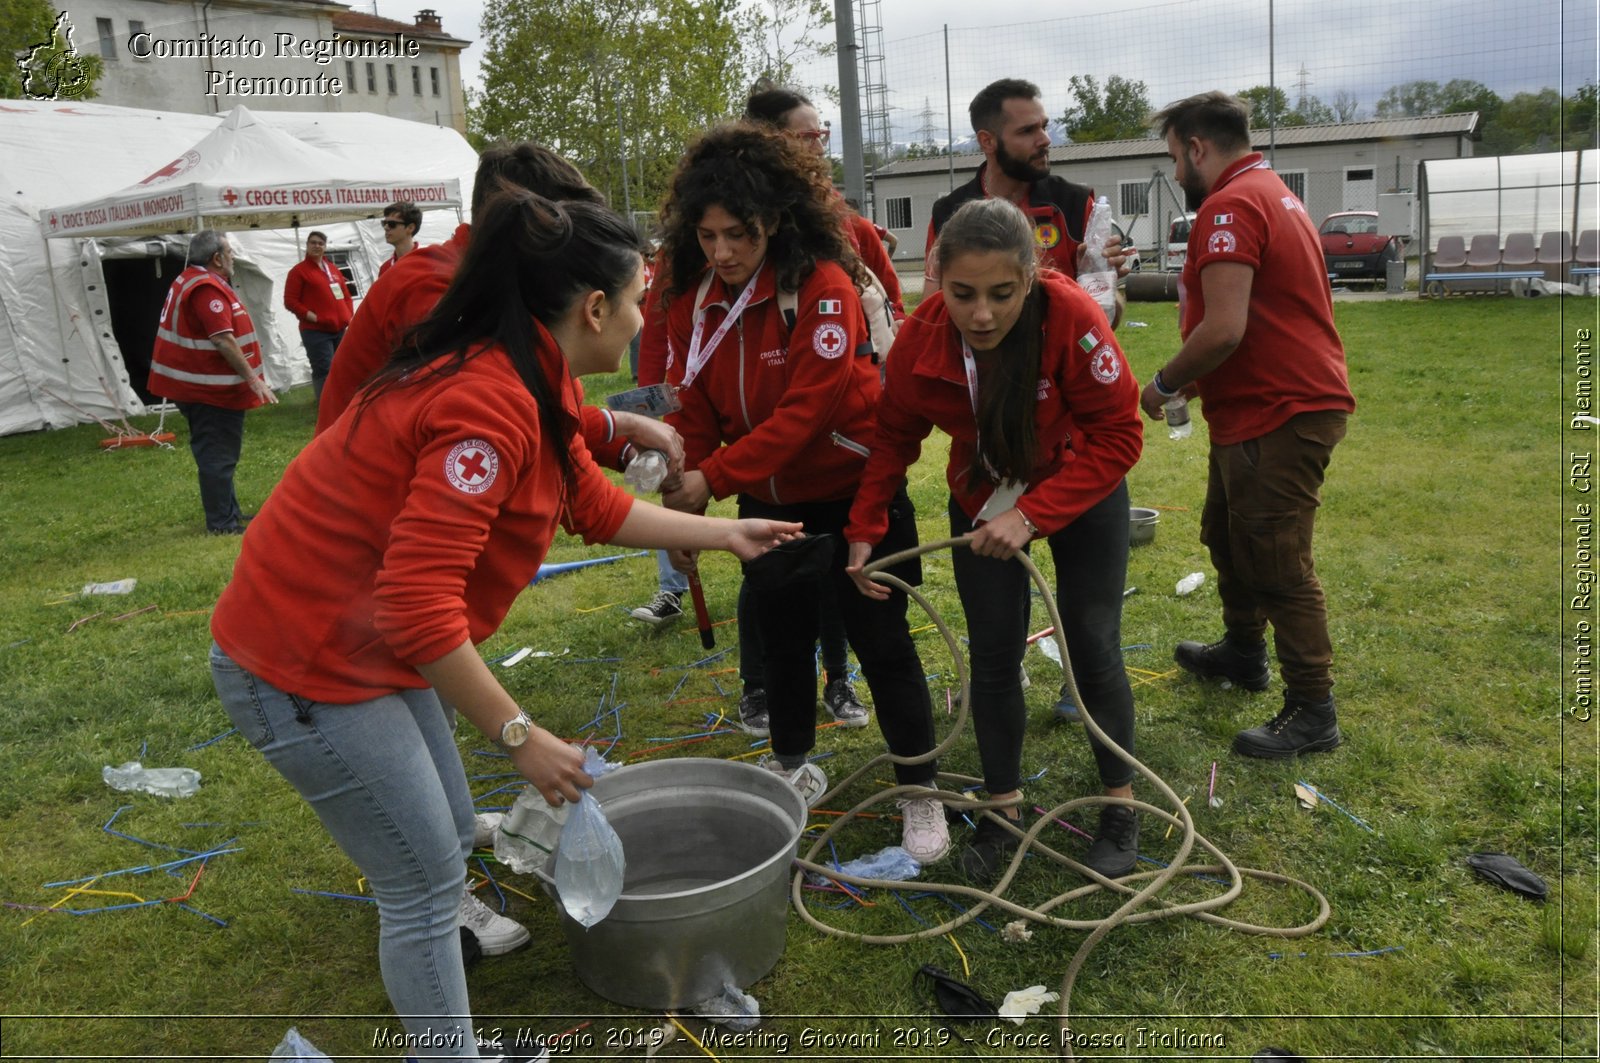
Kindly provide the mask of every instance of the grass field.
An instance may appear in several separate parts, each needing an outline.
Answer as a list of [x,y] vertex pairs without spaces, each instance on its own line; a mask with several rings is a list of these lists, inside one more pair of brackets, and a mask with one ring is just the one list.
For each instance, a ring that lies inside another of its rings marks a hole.
[[[1133,552],[1123,634],[1136,681],[1139,756],[1190,802],[1198,829],[1240,864],[1305,879],[1327,895],[1333,916],[1318,935],[1287,941],[1180,919],[1119,928],[1092,954],[1073,999],[1074,1031],[1125,1040],[1098,1058],[1241,1058],[1268,1044],[1313,1057],[1537,1059],[1596,1055],[1596,724],[1565,715],[1567,518],[1579,496],[1566,497],[1569,347],[1593,304],[1534,301],[1452,299],[1338,305],[1359,410],[1330,470],[1319,529],[1318,567],[1329,594],[1344,747],[1294,764],[1247,761],[1227,751],[1233,732],[1271,717],[1279,697],[1202,687],[1171,670],[1174,642],[1219,634],[1218,603],[1196,527],[1205,478],[1204,434],[1179,443],[1152,429],[1131,480],[1133,504],[1163,507],[1156,542]],[[330,1055],[374,1055],[374,1029],[395,1027],[378,974],[372,906],[294,891],[357,893],[356,874],[294,794],[237,735],[203,745],[228,729],[206,671],[207,612],[227,579],[239,540],[205,537],[181,422],[179,450],[100,452],[96,426],[0,439],[0,822],[3,1058],[264,1057],[292,1023]],[[791,912],[785,957],[752,991],[769,1017],[755,1039],[707,1044],[718,1058],[1036,1058],[1054,1054],[1010,1039],[1052,1034],[1054,1019],[944,1028],[916,969],[933,962],[998,1002],[1011,989],[1057,982],[1084,933],[1042,926],[1017,945],[974,923],[947,937],[887,948],[817,933]],[[703,668],[666,704],[683,666],[704,656],[691,625],[653,636],[623,614],[654,592],[654,561],[642,557],[553,579],[524,594],[484,656],[526,647],[572,653],[497,672],[537,719],[559,734],[577,735],[613,682],[625,708],[616,757],[648,750],[646,739],[701,731],[705,712],[732,708],[737,679]],[[578,984],[553,911],[535,881],[495,870],[534,945],[468,973],[481,1024],[548,1037],[581,1025],[567,1058],[634,1058],[663,1017],[617,1009]],[[1026,765],[1029,799],[1047,807],[1097,789],[1081,728],[1053,717],[1056,667],[1034,652]],[[238,494],[254,509],[310,434],[314,413],[305,389],[249,417]],[[184,801],[113,792],[100,779],[101,766],[131,760],[200,770],[201,792]],[[1121,336],[1138,377],[1146,380],[1177,346],[1174,305],[1134,303]],[[816,907],[828,922],[855,932],[903,933],[945,916],[941,902],[877,897],[873,909]],[[1510,852],[1551,884],[1551,902],[1537,906],[1476,878],[1463,858],[1484,849]],[[932,440],[910,480],[925,539],[943,538],[943,445]],[[1252,883],[1227,917],[1292,926],[1315,913],[1302,895]],[[877,729],[821,732],[822,767],[840,778],[880,750]],[[167,860],[232,839],[233,852],[178,870],[100,878],[92,895],[44,885]],[[1033,904],[1079,885],[1075,877],[1034,858],[1010,894]],[[703,571],[713,617],[731,618],[738,580],[731,558],[712,557]],[[466,727],[459,739],[479,793],[502,785],[488,745]],[[933,602],[960,627],[947,556],[924,564]],[[940,702],[954,668],[932,631],[918,637]],[[846,834],[843,857],[895,841],[895,828],[877,821]],[[1299,809],[1291,789],[1302,778],[1371,826],[1370,832],[1332,808]],[[735,734],[678,750],[717,758],[749,753],[748,738]],[[185,895],[189,911],[175,903],[73,916],[36,907],[84,909]],[[75,597],[86,582],[138,579],[126,598]],[[965,736],[943,767],[978,775],[976,751]],[[1165,859],[1178,841],[1146,822],[1144,853]],[[615,554],[562,539],[551,561]],[[856,1034],[868,1048],[807,1043],[806,1033]],[[1189,571],[1209,572],[1201,592],[1178,598],[1173,584]],[[1102,895],[1063,914],[1096,919],[1114,906]],[[1070,855],[1085,844],[1062,831],[1048,839]],[[662,1056],[706,1058],[680,1038]],[[878,787],[868,781],[833,806],[844,809]],[[591,380],[594,396],[625,386],[617,377]],[[1191,900],[1210,887],[1187,882],[1171,896]],[[1204,801],[1213,761],[1220,808]]]

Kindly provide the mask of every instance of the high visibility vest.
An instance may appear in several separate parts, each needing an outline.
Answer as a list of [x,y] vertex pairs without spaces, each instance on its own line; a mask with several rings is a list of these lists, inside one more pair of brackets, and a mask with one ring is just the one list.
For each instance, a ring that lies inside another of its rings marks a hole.
[[190,266],[179,275],[169,290],[159,320],[148,383],[150,392],[175,401],[200,403],[230,409],[251,409],[263,402],[220,353],[193,310],[202,298],[213,313],[231,313],[232,333],[254,374],[261,376],[261,351],[250,317],[236,293],[220,276],[201,266]]

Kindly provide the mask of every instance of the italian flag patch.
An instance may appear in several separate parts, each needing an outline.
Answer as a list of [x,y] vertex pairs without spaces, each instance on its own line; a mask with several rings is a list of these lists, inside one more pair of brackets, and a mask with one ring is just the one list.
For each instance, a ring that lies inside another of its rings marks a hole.
[[1092,329],[1078,340],[1081,349],[1086,353],[1091,353],[1102,343],[1102,339],[1099,335],[1097,329]]
[[818,309],[819,315],[841,315],[843,311],[843,305],[841,300],[834,300],[825,299],[819,300]]
[[1214,215],[1214,225],[1228,225],[1233,223],[1233,215],[1229,213]]

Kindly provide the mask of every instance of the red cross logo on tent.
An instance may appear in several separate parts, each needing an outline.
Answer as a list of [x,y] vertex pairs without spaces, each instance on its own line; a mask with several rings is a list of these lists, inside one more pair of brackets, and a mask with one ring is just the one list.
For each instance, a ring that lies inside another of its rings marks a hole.
[[1109,345],[1101,345],[1091,357],[1091,372],[1095,379],[1108,386],[1120,378],[1121,363]]
[[468,439],[457,444],[449,451],[444,464],[444,471],[447,482],[453,487],[466,494],[480,494],[487,490],[497,477],[499,462],[498,454],[488,442],[480,439]]
[[57,227],[57,215],[52,211],[49,217],[49,226],[53,229]]
[[140,182],[142,186],[167,178],[174,177],[193,167],[199,160],[199,155],[191,150],[150,175]]
[[819,324],[814,331],[813,348],[818,355],[828,360],[836,359],[844,353],[848,339],[848,335],[844,327],[838,323],[829,321]]
[[221,197],[229,207],[234,206],[239,197],[231,187],[225,189]]

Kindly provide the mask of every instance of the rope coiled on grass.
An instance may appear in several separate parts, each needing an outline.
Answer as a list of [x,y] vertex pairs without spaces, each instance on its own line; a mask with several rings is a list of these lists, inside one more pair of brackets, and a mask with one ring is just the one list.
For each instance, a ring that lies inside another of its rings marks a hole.
[[[1188,916],[1236,931],[1286,938],[1307,936],[1324,926],[1332,913],[1326,896],[1305,881],[1267,871],[1236,866],[1218,847],[1197,832],[1187,806],[1161,777],[1108,738],[1085,707],[1073,675],[1058,607],[1050,588],[1026,552],[1015,555],[1041,593],[1053,627],[1067,689],[1086,729],[1152,785],[1173,812],[1136,799],[1094,795],[1065,801],[1043,814],[1024,832],[986,810],[1022,803],[1022,796],[1003,802],[976,800],[954,792],[917,786],[896,786],[881,790],[846,811],[824,830],[796,865],[790,893],[794,907],[806,922],[825,933],[875,944],[898,944],[945,935],[971,922],[992,907],[1033,922],[1091,933],[1079,946],[1063,976],[1060,989],[1058,1056],[1071,1061],[1070,1008],[1073,988],[1087,958],[1103,938],[1119,925]],[[906,797],[939,799],[948,808],[991,816],[1020,839],[1008,867],[990,890],[956,884],[917,881],[915,890],[966,897],[977,903],[941,925],[899,935],[865,934],[843,930],[821,921],[804,903],[802,888],[808,872],[861,887],[908,890],[908,883],[850,876],[815,861],[856,815],[887,801]],[[1041,832],[1052,820],[1084,807],[1113,803],[1124,805],[1182,830],[1176,854],[1167,867],[1109,880],[1038,840]],[[929,752],[912,758],[881,753],[832,787],[824,799],[838,794],[882,763],[909,765],[933,761],[952,747],[963,732],[971,705],[970,683],[964,655],[956,637],[935,607],[915,588],[885,570],[905,560],[945,548],[968,548],[970,535],[926,543],[876,560],[864,568],[865,576],[907,593],[934,622],[954,660],[961,687],[960,714],[947,737]],[[1227,918],[1217,913],[1241,894],[1245,877],[1301,889],[1318,902],[1315,918],[1296,927],[1269,927]],[[1030,908],[1010,901],[1004,895],[1030,849],[1089,879],[1089,883]],[[1227,889],[1216,897],[1187,903],[1164,902],[1158,895],[1177,875],[1226,875]],[[1120,893],[1126,900],[1104,919],[1071,919],[1054,913],[1063,906],[1104,890]],[[982,780],[941,771],[937,779],[965,788]],[[1216,859],[1215,864],[1188,864],[1189,856],[1198,847]]]

